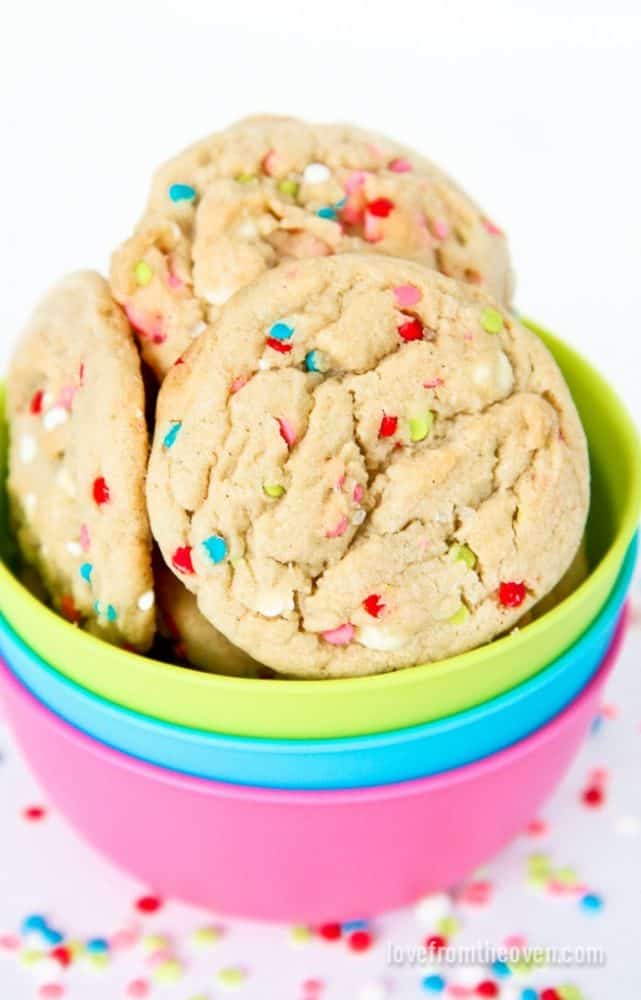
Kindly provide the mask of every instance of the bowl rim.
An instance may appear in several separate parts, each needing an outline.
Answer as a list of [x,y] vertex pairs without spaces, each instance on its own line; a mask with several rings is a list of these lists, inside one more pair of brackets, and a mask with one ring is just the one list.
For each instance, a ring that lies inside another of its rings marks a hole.
[[[410,686],[423,679],[428,682],[445,675],[450,679],[463,675],[470,669],[480,669],[498,653],[512,652],[516,657],[523,648],[552,630],[581,603],[586,592],[605,580],[621,562],[636,528],[641,504],[641,443],[625,405],[598,371],[574,349],[542,327],[522,317],[520,321],[542,339],[554,352],[561,351],[599,383],[601,392],[619,432],[618,449],[631,469],[632,482],[616,534],[607,550],[588,576],[573,593],[539,618],[514,632],[452,657],[377,674],[343,678],[283,679],[268,683],[263,679],[231,677],[171,664],[113,646],[109,647],[109,656],[119,660],[125,669],[147,675],[151,683],[158,669],[175,676],[175,680],[186,679],[209,695],[230,693],[263,696],[268,688],[286,695],[303,695],[305,691],[318,693],[317,685],[321,684],[324,692],[339,691],[344,695],[357,694],[365,688],[370,692]],[[5,563],[0,559],[0,591],[11,589],[32,613],[41,615],[50,629],[56,629],[61,641],[73,643],[78,655],[85,655],[89,660],[98,643],[104,656],[106,642],[72,625],[33,596],[13,574]]]
[[[611,643],[629,614],[626,598],[639,550],[639,533],[632,540],[614,586],[599,613],[573,645],[535,675],[486,701],[456,713],[415,725],[374,733],[339,737],[291,738],[256,737],[211,731],[177,724],[128,708],[85,688],[56,669],[35,652],[0,614],[0,660],[22,686],[31,691],[29,686],[3,654],[3,635],[42,674],[53,679],[53,683],[76,698],[92,703],[104,715],[130,721],[148,737],[162,732],[163,739],[200,743],[205,741],[208,749],[239,754],[293,755],[318,752],[324,756],[380,750],[401,746],[409,747],[431,735],[438,736],[458,730],[471,722],[477,723],[487,716],[493,716],[518,704],[524,697],[529,698],[548,686],[558,676],[569,670],[584,648],[592,643],[595,632],[599,632],[616,609]],[[45,705],[51,713],[65,720],[57,711]],[[98,743],[106,742],[88,733]]]
[[184,774],[139,760],[95,740],[67,723],[44,706],[13,675],[7,666],[0,662],[0,681],[9,686],[20,701],[25,701],[42,722],[58,730],[63,738],[75,744],[81,752],[91,754],[109,767],[123,768],[143,779],[158,781],[192,794],[211,796],[220,799],[283,807],[310,806],[319,808],[330,805],[348,807],[352,805],[411,798],[433,791],[453,788],[510,765],[549,743],[577,718],[603,685],[617,662],[629,625],[629,614],[624,614],[601,666],[589,683],[569,705],[549,722],[524,739],[482,759],[436,775],[391,784],[348,789],[328,790],[275,789],[226,783]]

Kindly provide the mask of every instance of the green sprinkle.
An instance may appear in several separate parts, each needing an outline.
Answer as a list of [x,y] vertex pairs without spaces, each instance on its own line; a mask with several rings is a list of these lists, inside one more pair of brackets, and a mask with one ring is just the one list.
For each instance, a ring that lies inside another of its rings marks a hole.
[[256,175],[247,173],[239,173],[236,178],[236,182],[242,184],[248,184],[256,180]]
[[281,498],[286,492],[285,487],[280,484],[271,484],[265,483],[263,486],[263,491],[268,497],[276,499]]
[[468,568],[472,569],[476,566],[477,558],[475,554],[466,544],[453,546],[451,553],[454,561],[463,561]]
[[457,625],[464,623],[470,615],[468,608],[462,602],[456,612],[448,619],[448,624]]
[[153,271],[149,264],[145,260],[140,260],[135,264],[134,271],[135,277],[138,284],[143,287],[149,284],[153,277]]
[[221,984],[227,987],[238,987],[246,980],[246,973],[240,968],[229,967],[222,969],[218,972],[218,979]]
[[308,942],[313,936],[309,928],[303,925],[292,926],[290,932],[290,936],[293,943],[300,944]]
[[412,442],[418,442],[425,439],[432,429],[434,421],[434,412],[428,411],[426,415],[409,419],[410,437]]
[[460,924],[458,920],[451,916],[445,916],[438,921],[437,928],[438,933],[447,938],[449,938],[456,934],[460,928]]
[[33,949],[25,949],[20,954],[20,962],[27,967],[31,967],[41,961],[45,956],[44,952]]
[[215,927],[202,927],[193,932],[192,939],[195,945],[199,947],[209,947],[217,943],[221,937],[221,931]]
[[280,192],[293,198],[297,196],[299,189],[299,183],[293,180],[286,178],[278,182],[278,188]]
[[487,307],[481,312],[480,319],[481,325],[486,332],[493,334],[498,334],[503,330],[504,322],[502,315],[495,308]]
[[153,973],[154,977],[158,982],[165,983],[175,982],[182,977],[183,973],[182,967],[178,961],[171,959],[156,966]]

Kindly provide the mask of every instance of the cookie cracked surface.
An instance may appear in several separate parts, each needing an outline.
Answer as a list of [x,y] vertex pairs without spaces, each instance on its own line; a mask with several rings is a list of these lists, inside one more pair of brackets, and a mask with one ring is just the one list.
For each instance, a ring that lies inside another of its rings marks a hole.
[[543,343],[481,292],[410,262],[366,255],[347,255],[281,265],[238,294],[167,378],[160,393],[147,497],[153,529],[167,563],[197,597],[200,610],[218,630],[258,661],[286,674],[313,677],[368,674],[434,660],[480,645],[508,629],[554,587],[572,561],[581,540],[589,503],[589,471],[584,433],[563,377]]
[[154,590],[151,563],[151,538],[144,493],[148,449],[144,394],[139,358],[126,318],[112,299],[107,282],[94,272],[79,272],[66,277],[45,296],[34,312],[15,351],[8,381],[8,415],[10,430],[9,498],[16,537],[24,559],[38,570],[55,607],[69,619],[109,641],[147,651],[155,633]]
[[226,299],[269,269],[286,260],[368,251],[412,259],[483,288],[509,304],[512,281],[505,236],[451,180],[428,160],[388,139],[345,125],[315,125],[289,118],[260,116],[242,121],[190,147],[156,172],[146,210],[134,234],[112,257],[111,282],[115,298],[123,305],[140,341],[143,356],[160,379],[210,321],[214,321]]

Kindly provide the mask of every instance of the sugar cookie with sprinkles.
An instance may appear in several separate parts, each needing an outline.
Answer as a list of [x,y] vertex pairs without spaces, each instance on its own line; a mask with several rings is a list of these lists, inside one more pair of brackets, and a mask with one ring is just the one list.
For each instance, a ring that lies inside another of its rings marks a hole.
[[96,273],[86,271],[67,276],[45,296],[35,310],[15,350],[8,381],[8,415],[10,430],[9,496],[16,539],[24,559],[38,570],[55,607],[67,618],[111,642],[147,651],[155,633],[155,602],[151,564],[151,539],[144,492],[148,447],[144,391],[138,353],[124,314],[112,299],[107,282]]
[[111,281],[115,297],[123,305],[138,336],[145,359],[160,379],[219,312],[221,305],[235,292],[283,260],[368,251],[414,259],[449,275],[479,285],[505,303],[510,301],[512,280],[505,236],[448,177],[426,159],[390,140],[347,125],[314,125],[293,119],[257,115],[193,145],[160,168],[154,178],[147,207],[134,235],[113,255]]
[[242,650],[236,647],[205,618],[199,610],[195,597],[173,573],[164,564],[157,567],[155,571],[156,588],[159,610],[160,627],[174,643],[177,655],[192,665],[206,672],[232,676],[257,678],[265,676],[271,672],[254,661]]
[[202,613],[233,642],[259,661],[285,673],[313,677],[368,674],[438,659],[479,645],[510,628],[555,585],[573,560],[583,534],[589,502],[589,471],[584,433],[564,379],[544,344],[482,292],[411,262],[368,255],[344,255],[281,265],[235,296],[213,329],[198,340],[161,388],[148,482],[148,500],[153,530],[168,565],[196,596]]

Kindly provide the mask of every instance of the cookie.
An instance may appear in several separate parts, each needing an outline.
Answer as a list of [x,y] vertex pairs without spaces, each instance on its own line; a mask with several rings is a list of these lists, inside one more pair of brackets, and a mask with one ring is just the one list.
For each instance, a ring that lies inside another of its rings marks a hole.
[[156,568],[155,576],[160,624],[162,629],[175,645],[175,649],[180,658],[206,672],[241,677],[261,677],[267,672],[242,650],[234,646],[217,630],[210,623],[199,611],[196,598],[166,566],[161,565]]
[[55,607],[71,621],[82,625],[106,640],[144,651],[150,647],[155,631],[154,591],[151,564],[151,538],[146,508],[144,486],[149,447],[139,357],[125,316],[113,301],[106,281],[94,272],[80,272],[66,277],[45,296],[34,312],[15,351],[8,380],[8,415],[10,430],[9,496],[15,533],[23,558],[38,570]]
[[266,274],[228,303],[215,327],[198,340],[161,387],[148,484],[148,500],[153,530],[169,566],[197,596],[200,610],[217,629],[259,661],[287,674],[314,677],[368,674],[439,659],[485,643],[510,628],[558,582],[573,559],[583,533],[589,501],[589,474],[585,436],[564,379],[544,344],[483,293],[408,261],[369,255],[344,255],[287,264]]
[[368,251],[414,259],[441,272],[480,285],[502,301],[510,302],[511,276],[506,242],[501,231],[431,162],[394,142],[347,125],[313,125],[294,119],[263,116],[245,120],[192,146],[157,171],[146,210],[135,234],[114,254],[111,272],[112,289],[137,333],[145,359],[160,379],[212,319],[231,295],[283,260]]

